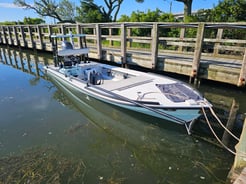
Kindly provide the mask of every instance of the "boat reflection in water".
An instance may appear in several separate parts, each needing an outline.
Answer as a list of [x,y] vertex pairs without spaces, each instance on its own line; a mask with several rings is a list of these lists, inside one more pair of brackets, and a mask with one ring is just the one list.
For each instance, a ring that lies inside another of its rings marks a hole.
[[[48,89],[45,85],[46,91],[53,91],[53,98],[71,111],[78,111],[81,116],[67,117],[62,113],[57,114],[53,106],[47,112],[45,120],[36,136],[41,136],[39,132],[48,132],[42,129],[45,125],[54,126],[52,129],[52,138],[46,139],[45,145],[56,145],[56,151],[68,157],[66,158],[82,159],[86,166],[86,170],[83,177],[84,183],[106,183],[112,181],[120,183],[224,183],[234,158],[229,153],[222,149],[207,142],[207,138],[211,138],[212,136],[204,122],[200,121],[194,125],[194,136],[189,136],[181,126],[173,123],[164,123],[159,119],[141,115],[130,111],[117,108],[96,100],[85,95],[77,94],[77,92],[65,87],[54,81],[51,82]],[[222,95],[207,93],[204,88],[206,98],[212,102],[217,107],[216,111],[222,114],[226,114],[225,119],[229,119],[233,117],[238,117],[237,109],[238,105],[234,99],[234,107],[226,104],[219,110],[220,105],[222,101],[228,102],[228,99]],[[2,48],[2,55],[7,55],[2,57],[2,63],[23,71],[22,65],[27,70],[29,65],[34,66],[35,61],[26,59],[23,60],[23,64],[16,68],[16,63],[21,63],[21,59],[17,56],[15,61],[13,54],[15,51]],[[54,122],[54,118],[49,118],[51,115],[60,117],[60,122]],[[36,147],[41,142],[34,139],[32,142]],[[223,130],[218,127],[217,132],[223,137]],[[35,67],[32,67],[31,74],[36,76]],[[69,119],[65,126],[62,122],[63,119]],[[38,68],[42,68],[42,64],[38,63]],[[213,127],[218,126],[214,123]]]

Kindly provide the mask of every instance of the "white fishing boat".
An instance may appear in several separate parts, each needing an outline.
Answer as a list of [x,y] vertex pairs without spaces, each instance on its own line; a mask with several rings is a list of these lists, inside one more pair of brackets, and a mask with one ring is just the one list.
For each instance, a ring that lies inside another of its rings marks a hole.
[[[61,57],[62,59],[57,66],[53,65],[45,66],[44,69],[50,78],[64,87],[69,89],[77,96],[86,96],[85,100],[87,99],[94,98],[103,102],[148,115],[184,125],[189,133],[193,122],[201,115],[201,108],[206,108],[211,107],[211,104],[197,91],[188,85],[180,81],[161,75],[137,71],[121,67],[87,61],[89,60],[82,61],[77,57],[81,55],[84,56],[88,54],[89,50],[84,43],[84,48],[75,49],[73,44],[72,39],[76,37],[84,38],[86,35],[75,35],[70,34],[66,35],[52,35],[51,38],[55,40],[55,58]],[[62,41],[62,48],[57,50],[57,39],[64,39],[71,38],[71,42],[66,41]]]

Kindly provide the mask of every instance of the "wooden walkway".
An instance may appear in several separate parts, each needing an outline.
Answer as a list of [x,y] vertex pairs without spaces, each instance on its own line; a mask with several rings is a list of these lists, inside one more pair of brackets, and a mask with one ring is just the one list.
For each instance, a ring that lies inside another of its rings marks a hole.
[[[239,86],[245,86],[246,82],[246,23],[192,23],[188,24],[180,23],[166,23],[146,22],[144,23],[115,23],[83,24],[28,25],[0,26],[0,44],[22,47],[47,51],[52,51],[52,43],[50,39],[51,34],[85,33],[87,36],[87,45],[90,49],[89,57],[95,59],[116,62],[121,62],[148,68],[159,71],[171,72],[189,76],[192,79],[205,79],[212,80]],[[75,45],[79,48],[84,47],[79,40],[75,40]],[[171,37],[169,35],[175,31],[177,33]],[[190,32],[196,32],[192,35]]]

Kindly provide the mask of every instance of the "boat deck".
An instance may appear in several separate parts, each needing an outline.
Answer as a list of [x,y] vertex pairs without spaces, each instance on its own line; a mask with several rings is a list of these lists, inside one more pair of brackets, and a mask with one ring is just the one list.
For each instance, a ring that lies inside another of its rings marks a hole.
[[100,85],[102,86],[99,86],[110,91],[112,91],[116,90],[121,91],[134,87],[144,84],[152,82],[153,80],[152,78],[141,76],[135,76],[137,77],[132,77],[124,79],[117,81],[118,80],[114,81],[110,80],[110,83],[107,83],[107,80],[104,80],[104,84]]

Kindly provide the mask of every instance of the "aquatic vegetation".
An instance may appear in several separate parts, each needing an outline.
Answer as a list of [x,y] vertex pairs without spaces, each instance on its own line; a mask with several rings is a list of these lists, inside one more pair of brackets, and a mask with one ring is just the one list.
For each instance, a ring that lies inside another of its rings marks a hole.
[[69,129],[65,130],[66,135],[67,134],[71,134],[71,135],[76,133],[85,126],[89,125],[88,124],[84,124],[78,123],[77,124],[70,126]]
[[16,156],[11,156],[0,158],[0,183],[83,183],[84,178],[86,171],[86,167],[82,159],[78,159],[74,160],[63,156],[55,152],[55,149],[50,148],[41,149],[29,150],[20,155]]

